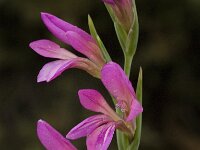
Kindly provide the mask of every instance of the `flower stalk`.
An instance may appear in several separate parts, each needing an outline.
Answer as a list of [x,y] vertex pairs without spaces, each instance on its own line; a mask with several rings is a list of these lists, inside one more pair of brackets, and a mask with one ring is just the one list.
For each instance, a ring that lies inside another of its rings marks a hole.
[[142,69],[140,68],[137,85],[136,93],[129,79],[132,63],[137,47],[139,32],[139,25],[135,0],[103,0],[108,11],[113,21],[117,37],[124,54],[124,68],[123,68],[114,62],[113,63],[109,54],[97,32],[91,17],[88,14],[88,23],[90,34],[87,33],[81,29],[53,15],[46,13],[41,13],[41,17],[43,22],[50,32],[61,41],[69,45],[86,57],[80,57],[61,47],[52,41],[45,39],[35,41],[30,43],[30,47],[41,56],[56,59],[55,61],[50,62],[43,66],[38,76],[38,82],[44,81],[48,82],[54,79],[60,75],[66,70],[72,68],[76,68],[81,69],[87,72],[91,75],[101,80],[103,84],[110,94],[113,100],[116,110],[112,109],[102,95],[98,91],[91,89],[83,89],[78,92],[81,105],[85,108],[99,114],[88,117],[73,128],[68,132],[65,138],[57,131],[46,122],[42,120],[38,120],[37,133],[41,142],[47,150],[68,150],[66,149],[75,150],[77,149],[68,140],[75,140],[82,137],[86,137],[87,150],[93,150],[97,149],[102,150],[107,150],[112,140],[115,131],[116,131],[118,148],[120,150],[138,150],[141,136],[142,120],[142,114],[143,110],[142,103]]
[[[111,16],[114,21],[114,24],[117,36],[124,54],[124,71],[128,77],[130,76],[132,63],[137,47],[138,40],[139,34],[139,25],[138,20],[137,11],[135,3],[135,0],[133,0],[133,19],[133,23],[127,35],[124,28],[117,23],[116,22],[114,19],[113,15],[110,10],[110,9],[107,8]],[[120,131],[117,131],[117,137],[118,149],[121,150],[127,149],[128,150],[138,150],[140,142],[141,135],[142,121],[142,114],[140,114],[138,118],[137,116],[135,123],[133,121],[133,124],[136,124],[134,138],[132,139],[125,134]],[[136,95],[139,100],[140,103],[142,103],[142,69],[140,69],[140,71],[138,79],[137,91]],[[117,112],[119,113],[118,109]]]

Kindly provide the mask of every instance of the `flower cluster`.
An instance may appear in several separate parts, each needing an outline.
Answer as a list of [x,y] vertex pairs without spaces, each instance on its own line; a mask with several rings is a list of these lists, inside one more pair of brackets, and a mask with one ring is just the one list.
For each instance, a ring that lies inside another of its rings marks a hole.
[[[111,142],[115,129],[118,129],[133,137],[135,128],[133,122],[137,115],[143,111],[143,109],[141,105],[136,98],[134,90],[130,82],[119,65],[113,62],[110,62],[104,66],[101,71],[101,79],[104,85],[111,94],[113,95],[117,102],[116,106],[119,107],[123,115],[118,115],[108,104],[102,95],[98,91],[91,89],[87,89],[79,90],[78,94],[79,96],[80,102],[84,108],[96,112],[100,113],[102,114],[95,115],[88,118],[83,121],[76,126],[67,134],[65,140],[60,134],[59,137],[57,131],[51,127],[43,121],[38,121],[38,135],[41,141],[46,148],[53,147],[52,150],[57,146],[56,145],[55,141],[61,141],[57,144],[63,143],[67,144],[62,144],[56,147],[62,147],[60,146],[63,145],[62,149],[64,150],[66,146],[70,147],[70,143],[66,139],[74,140],[86,136],[87,138],[87,149],[90,150],[100,149],[101,150],[106,150]],[[53,140],[53,142],[45,142],[45,141]],[[47,133],[46,130],[47,130],[52,133]]]
[[[59,45],[52,41],[45,39],[40,40],[30,43],[30,47],[41,56],[58,59],[48,63],[43,66],[38,75],[37,81],[40,82],[44,81],[48,82],[56,78],[64,71],[70,68],[78,68],[84,70],[93,76],[101,80],[103,84],[113,98],[117,112],[111,108],[103,96],[97,91],[93,89],[82,89],[77,92],[82,106],[90,111],[97,112],[98,114],[91,116],[84,120],[69,131],[65,138],[63,136],[45,121],[39,119],[37,126],[37,133],[41,142],[47,150],[76,150],[76,147],[71,144],[69,140],[75,140],[82,137],[86,137],[87,150],[107,150],[113,137],[115,130],[119,130],[132,140],[134,136],[136,128],[135,123],[136,118],[143,110],[143,109],[140,103],[137,99],[136,94],[132,85],[122,68],[117,63],[110,61],[108,63],[104,56],[101,48],[95,38],[79,28],[69,23],[64,21],[57,17],[47,13],[41,13],[41,17],[44,24],[53,35],[61,41],[71,46],[86,57],[80,57],[65,49],[60,47]],[[106,4],[111,5],[119,20],[125,23],[125,28],[130,27],[132,12],[132,0],[103,0]],[[123,19],[130,20],[127,22]]]

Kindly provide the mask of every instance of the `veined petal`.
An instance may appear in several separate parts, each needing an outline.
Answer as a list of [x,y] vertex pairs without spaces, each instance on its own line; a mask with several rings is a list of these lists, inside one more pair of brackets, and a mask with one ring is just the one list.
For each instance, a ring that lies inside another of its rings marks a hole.
[[112,119],[116,121],[120,119],[119,118],[117,115],[108,104],[104,98],[98,91],[91,89],[82,89],[84,90],[79,90],[78,94],[79,96],[80,101],[82,105],[83,106],[87,109],[95,112],[100,112],[111,117]]
[[73,128],[69,132],[66,136],[66,138],[74,140],[74,139],[78,139],[78,138],[86,136],[93,132],[93,131],[101,125],[106,123],[110,121],[112,119],[105,115],[95,115],[93,116],[92,116],[84,120]]
[[115,124],[114,122],[110,122],[110,123],[105,124],[101,126],[95,130],[87,137],[87,142],[86,140],[87,145],[87,149],[90,150],[107,150],[107,149],[109,146],[113,137],[113,136],[115,129]]
[[78,150],[66,139],[57,131],[51,126],[46,122],[42,120],[39,120],[37,124],[37,134],[41,142],[47,150]]
[[105,62],[103,58],[102,54],[99,48],[96,43],[97,42],[93,42],[89,41],[81,36],[81,35],[73,31],[68,31],[67,33],[66,31],[66,36],[69,43],[73,48],[89,58],[91,60],[97,64],[97,65],[101,65],[101,67],[104,63],[105,65]]
[[59,60],[48,63],[44,65],[42,69],[41,69],[37,79],[38,83],[39,82],[45,81],[48,82],[54,79],[58,76],[64,71],[70,68],[78,68],[86,71],[95,77],[99,77],[99,72],[100,72],[98,67],[92,62],[87,59],[79,57],[78,57],[76,58],[75,58],[67,60]]
[[44,23],[51,33],[59,39],[64,42],[68,44],[69,44],[69,43],[66,37],[66,32],[71,31],[75,32],[84,38],[89,41],[94,41],[92,37],[87,33],[79,28],[67,22],[66,22],[55,16],[47,13],[41,13],[41,17]]
[[132,102],[130,109],[130,112],[127,118],[126,117],[126,121],[131,121],[135,119],[139,114],[143,112],[143,107],[142,106],[137,99],[134,99]]
[[124,101],[130,106],[132,102],[133,98],[135,98],[135,93],[131,83],[128,78],[125,74],[121,67],[117,64],[113,62],[110,62],[104,66],[101,72],[101,79],[104,85],[108,90],[116,99],[116,100],[120,101]]
[[43,39],[44,40],[39,40],[32,42],[31,42],[29,46],[37,53],[45,57],[56,58],[61,59],[65,59],[76,58],[77,56],[65,49],[60,47],[59,45],[49,40]]

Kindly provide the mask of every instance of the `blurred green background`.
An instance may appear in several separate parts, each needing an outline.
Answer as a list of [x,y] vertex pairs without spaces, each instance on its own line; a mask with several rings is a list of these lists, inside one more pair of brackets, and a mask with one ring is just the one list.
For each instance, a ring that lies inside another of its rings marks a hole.
[[[101,0],[17,0],[0,0],[0,150],[42,150],[43,148],[36,136],[36,123],[38,119],[43,119],[47,121],[64,135],[75,125],[92,113],[81,107],[77,94],[78,90],[84,88],[92,88],[100,90],[103,94],[110,102],[110,98],[99,80],[93,78],[83,71],[73,69],[66,71],[63,75],[49,83],[36,83],[36,77],[41,67],[47,62],[51,61],[51,59],[43,58],[31,50],[28,46],[31,41],[46,38],[58,42],[45,27],[40,18],[40,12],[42,11],[51,13],[88,31],[87,22],[87,14],[90,14],[100,35],[111,55],[113,60],[123,65],[123,55],[116,38],[112,23]],[[137,53],[134,58],[134,62],[132,67],[131,80],[135,88],[139,67],[142,66],[144,71],[144,99],[143,128],[141,145],[140,150],[196,150],[200,148],[200,90],[199,86],[200,82],[200,16],[200,0],[137,0],[138,13],[140,24],[140,35]],[[85,138],[72,142],[80,149],[85,149]],[[115,150],[116,139],[114,138],[110,149]],[[64,47],[74,51],[72,48],[61,43]]]

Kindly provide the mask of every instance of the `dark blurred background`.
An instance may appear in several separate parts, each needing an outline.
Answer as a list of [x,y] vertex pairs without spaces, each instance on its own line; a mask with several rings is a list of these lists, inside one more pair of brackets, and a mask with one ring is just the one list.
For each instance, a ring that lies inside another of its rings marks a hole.
[[[39,71],[43,65],[51,60],[40,56],[31,50],[28,46],[31,41],[46,38],[58,42],[45,27],[40,18],[40,11],[49,12],[88,31],[87,22],[87,14],[90,14],[100,35],[111,55],[113,60],[123,65],[123,55],[116,38],[111,20],[101,0],[25,0],[0,0],[0,149],[5,150],[11,150],[15,149],[24,150],[41,150],[43,148],[36,136],[36,123],[38,119],[43,119],[47,121],[64,135],[75,125],[92,113],[81,107],[77,94],[78,90],[84,88],[92,88],[100,90],[109,101],[111,99],[99,80],[93,78],[83,71],[73,69],[66,71],[63,75],[49,83],[37,83],[36,78]],[[131,79],[135,88],[139,67],[142,66],[144,71],[144,105],[142,138],[140,150],[196,150],[200,148],[200,90],[199,86],[200,82],[200,51],[200,0],[137,0],[137,4],[140,24],[140,35],[138,49],[133,61]],[[85,138],[72,142],[80,149],[85,149]],[[116,139],[114,138],[110,149],[115,150]],[[70,47],[61,43],[61,45],[73,51]]]

